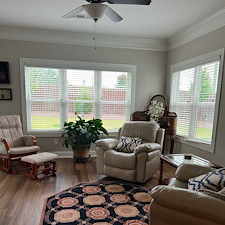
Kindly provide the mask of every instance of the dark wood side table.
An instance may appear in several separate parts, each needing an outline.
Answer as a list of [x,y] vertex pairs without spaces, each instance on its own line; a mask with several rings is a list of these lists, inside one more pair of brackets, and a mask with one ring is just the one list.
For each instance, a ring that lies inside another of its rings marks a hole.
[[149,121],[150,120],[149,115],[146,114],[146,111],[137,111],[131,114],[131,119],[130,117],[131,121]]
[[[172,154],[173,154],[174,143],[175,139],[177,123],[177,117],[176,113],[167,112],[169,113],[168,114],[167,116],[163,116],[160,123],[160,127],[165,129],[165,137],[168,135],[170,139],[170,148],[169,153]],[[162,154],[166,153],[165,152],[165,138],[164,139],[164,143],[162,151]]]
[[171,154],[163,155],[163,153],[160,157],[161,164],[160,165],[160,171],[159,184],[163,184],[166,185],[170,182],[170,178],[163,178],[163,166],[164,162],[166,162],[171,165],[177,168],[180,164],[185,162],[198,165],[209,166],[215,168],[220,168],[222,167],[209,161],[205,159],[195,155],[191,154]]
[[[167,116],[163,116],[160,122],[159,123],[160,127],[165,129],[165,138],[167,135],[168,135],[170,139],[170,148],[169,153],[171,154],[173,153],[174,143],[176,132],[177,121],[177,117],[176,113],[174,113],[168,112],[168,114]],[[131,121],[149,121],[149,115],[146,114],[146,111],[137,111],[131,114]],[[164,137],[164,143],[162,151],[162,154],[166,153],[165,152],[165,139]]]

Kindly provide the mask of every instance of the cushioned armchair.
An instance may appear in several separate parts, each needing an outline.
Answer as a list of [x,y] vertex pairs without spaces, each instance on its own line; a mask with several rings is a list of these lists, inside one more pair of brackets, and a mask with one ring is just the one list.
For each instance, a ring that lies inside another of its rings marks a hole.
[[150,208],[150,225],[208,225],[220,225],[225,224],[225,216],[224,212],[225,208],[225,196],[213,191],[207,190],[196,191],[187,189],[188,187],[188,180],[192,178],[197,177],[203,174],[210,172],[213,168],[208,167],[190,164],[181,164],[176,171],[175,178],[172,179],[168,186],[158,186],[152,189],[151,194],[153,198]]
[[[96,141],[97,165],[97,172],[108,176],[133,182],[138,182],[143,183],[149,179],[155,174],[159,167],[160,163],[160,159],[161,151],[163,146],[164,134],[165,130],[159,127],[157,123],[153,122],[135,121],[127,122],[119,129],[116,139],[103,139]],[[121,148],[121,144],[125,143],[125,148]],[[132,148],[127,150],[126,148],[127,146]],[[132,139],[131,143],[129,139]]]
[[13,172],[12,167],[20,162],[20,158],[27,155],[35,154],[40,149],[36,144],[36,139],[34,136],[28,135],[23,135],[22,128],[21,120],[19,115],[7,115],[5,116],[0,116],[0,168],[7,172]]

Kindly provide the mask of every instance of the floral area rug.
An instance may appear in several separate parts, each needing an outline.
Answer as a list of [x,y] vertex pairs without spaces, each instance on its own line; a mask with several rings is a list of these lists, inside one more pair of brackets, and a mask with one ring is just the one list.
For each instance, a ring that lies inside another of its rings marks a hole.
[[43,211],[43,215],[40,225],[80,225],[84,224],[87,225],[91,224],[98,225],[112,225],[110,224],[119,225],[121,224],[126,225],[149,225],[149,208],[152,197],[151,199],[150,191],[142,187],[128,183],[120,182],[103,182],[101,183],[98,182],[94,183],[81,183],[59,193],[53,195],[47,198]]

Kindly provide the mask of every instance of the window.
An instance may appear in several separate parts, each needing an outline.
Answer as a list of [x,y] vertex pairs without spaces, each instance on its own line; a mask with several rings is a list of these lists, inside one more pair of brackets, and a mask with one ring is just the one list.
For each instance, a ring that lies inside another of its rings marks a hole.
[[175,111],[178,117],[177,124],[177,135],[183,137],[190,144],[198,143],[198,147],[208,151],[214,152],[214,146],[216,130],[218,108],[220,92],[222,63],[223,61],[223,50],[219,50],[212,53],[181,63],[172,66],[171,81],[170,106],[170,111]]
[[127,119],[129,121],[132,103],[131,100],[132,80],[135,74],[135,67],[128,65],[102,64],[78,62],[69,62],[50,60],[21,59],[22,79],[22,83],[25,91],[24,95],[25,101],[24,108],[26,116],[27,132],[40,132],[58,131],[63,125],[65,121],[74,121],[75,117],[74,112],[77,112],[79,116],[85,119],[102,118],[104,126],[109,131],[116,131]]

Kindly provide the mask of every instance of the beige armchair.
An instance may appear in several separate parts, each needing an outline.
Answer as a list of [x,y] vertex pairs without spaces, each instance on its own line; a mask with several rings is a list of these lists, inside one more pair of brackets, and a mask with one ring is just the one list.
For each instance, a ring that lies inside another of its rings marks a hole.
[[171,180],[168,186],[158,186],[152,189],[151,194],[153,198],[150,208],[150,225],[216,225],[220,225],[225,224],[225,216],[224,212],[225,208],[225,201],[215,197],[209,195],[199,191],[188,190],[187,188],[189,179],[200,175],[205,174],[212,170],[212,168],[208,167],[190,164],[181,164],[176,171],[175,178]]
[[19,115],[7,115],[3,116],[0,116],[0,168],[7,172],[16,172],[11,168],[14,166],[21,162],[20,161],[21,157],[28,155],[35,154],[40,149],[36,144],[36,139],[34,136],[28,135],[23,135],[21,120]]
[[[163,146],[164,134],[165,130],[159,127],[157,123],[153,122],[136,121],[126,122],[119,130],[116,139],[103,139],[96,141],[97,165],[97,173],[120,179],[133,182],[138,182],[143,183],[149,179],[155,174],[159,167],[160,163],[160,159],[161,151]],[[133,152],[129,153],[124,152],[120,152],[115,149],[119,142],[121,137],[142,138],[141,144],[135,148]]]

